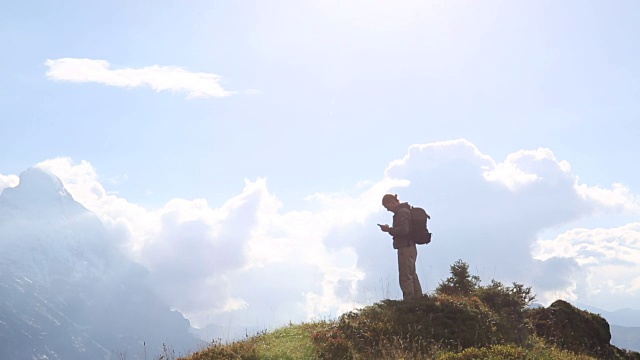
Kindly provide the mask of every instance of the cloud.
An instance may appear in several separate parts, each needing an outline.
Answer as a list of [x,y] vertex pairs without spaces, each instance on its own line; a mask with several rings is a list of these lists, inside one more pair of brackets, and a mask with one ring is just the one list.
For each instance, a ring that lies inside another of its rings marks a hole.
[[[508,155],[505,161],[486,169],[483,175],[486,180],[498,182],[504,185],[512,191],[516,191],[523,187],[543,180],[548,181],[560,181],[565,177],[573,181],[571,170],[569,163],[565,161],[558,161],[549,149],[540,148],[534,151],[527,151],[523,150]],[[547,169],[541,169],[540,166],[544,162]],[[537,168],[534,172],[532,168]],[[549,177],[554,177],[553,180]]]
[[545,260],[541,260],[535,263],[532,282],[536,284],[536,296],[538,301],[547,304],[559,298],[564,300],[573,301],[578,298],[576,292],[578,285],[578,278],[582,279],[580,266],[574,257],[551,257]]
[[575,264],[573,272],[581,275],[575,290],[581,292],[575,296],[583,302],[591,301],[596,303],[610,300],[614,297],[619,307],[630,306],[623,301],[636,301],[640,291],[640,223],[636,222],[613,228],[597,228],[593,229],[579,228],[572,229],[562,233],[552,239],[540,239],[536,244],[534,250],[535,258],[547,261],[554,259],[571,259]]
[[635,195],[631,193],[629,188],[619,183],[614,183],[610,189],[603,188],[599,186],[589,186],[585,184],[581,184],[576,187],[576,191],[587,201],[597,204],[605,204],[607,209],[616,209],[620,211],[640,212],[640,199]]
[[221,76],[211,73],[191,72],[179,67],[153,65],[140,68],[131,68],[111,69],[111,65],[108,61],[83,58],[61,58],[52,60],[48,59],[45,63],[48,68],[46,75],[50,80],[84,83],[93,82],[111,86],[131,88],[143,86],[148,86],[158,92],[162,91],[183,92],[187,94],[188,98],[222,97],[233,95],[234,92],[223,89],[220,84]]
[[401,199],[425,208],[431,215],[429,226],[434,235],[432,244],[419,247],[418,270],[424,291],[433,291],[440,280],[448,276],[449,266],[459,258],[469,262],[472,271],[484,280],[515,281],[533,286],[545,302],[558,296],[570,300],[596,299],[595,294],[626,294],[630,305],[636,303],[640,272],[638,265],[638,224],[612,229],[574,229],[553,239],[540,240],[539,235],[588,217],[633,212],[638,207],[637,198],[619,183],[608,188],[583,185],[566,160],[557,160],[550,149],[518,151],[497,162],[470,142],[460,140],[410,146],[405,156],[389,164],[380,179],[367,181],[343,193],[316,193],[307,198],[312,211],[284,210],[283,201],[270,193],[266,179],[247,180],[242,192],[215,207],[203,199],[172,199],[159,209],[145,209],[105,190],[94,168],[86,160],[76,164],[70,158],[56,158],[38,164],[57,174],[74,197],[99,216],[128,253],[148,269],[158,291],[172,307],[179,310],[197,326],[213,323],[270,326],[317,317],[331,316],[385,298],[399,298],[395,252],[388,237],[374,224],[391,222],[391,215],[380,206],[381,195],[388,192],[398,193]]
[[[385,172],[387,177],[400,178],[409,181],[410,185],[398,190],[401,198],[422,206],[431,214],[430,227],[435,239],[429,246],[421,248],[419,262],[428,286],[432,290],[447,274],[448,266],[459,257],[469,262],[473,270],[486,280],[493,278],[503,281],[515,281],[531,285],[548,299],[553,295],[573,300],[590,292],[592,283],[585,282],[581,261],[575,254],[553,254],[543,258],[532,258],[531,249],[543,232],[550,232],[579,220],[602,215],[637,214],[639,201],[629,189],[620,184],[613,184],[609,189],[580,183],[577,175],[572,172],[568,161],[557,159],[550,149],[521,150],[508,155],[504,161],[497,161],[483,153],[467,140],[458,140],[411,146],[403,158],[391,163]],[[379,277],[383,275],[373,263],[362,267],[367,276]],[[593,260],[599,264],[607,261],[604,252],[593,254]],[[547,276],[557,270],[555,283],[551,283]],[[364,245],[356,251],[362,255],[368,252]],[[601,276],[607,278],[616,274],[603,272]],[[633,268],[632,274],[640,274],[640,269]],[[633,278],[630,284],[639,283]]]
[[301,320],[343,312],[356,306],[353,302],[357,284],[365,276],[356,266],[357,255],[348,246],[330,250],[323,242],[331,229],[365,221],[369,213],[379,212],[379,194],[403,181],[385,180],[368,186],[355,199],[337,194],[316,194],[309,197],[309,201],[317,203],[317,212],[299,211],[281,212],[282,203],[268,191],[266,179],[247,181],[242,192],[218,207],[212,207],[203,199],[172,199],[158,210],[147,210],[105,191],[94,169],[86,160],[76,164],[69,158],[62,157],[38,163],[59,176],[74,198],[98,215],[130,255],[148,269],[158,291],[171,306],[181,311],[198,327],[232,314],[236,323],[252,324],[259,319],[265,323],[280,324],[290,320]]
[[16,175],[6,175],[0,174],[0,194],[4,188],[17,186],[19,181],[19,177]]

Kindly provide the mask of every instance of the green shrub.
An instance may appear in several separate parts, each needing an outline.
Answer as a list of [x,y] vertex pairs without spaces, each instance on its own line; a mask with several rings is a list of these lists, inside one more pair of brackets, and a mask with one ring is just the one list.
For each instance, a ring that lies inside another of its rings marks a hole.
[[440,295],[461,296],[469,296],[477,288],[480,283],[480,278],[475,275],[470,275],[469,270],[469,265],[460,259],[450,266],[450,270],[451,276],[440,283],[436,289],[436,294]]
[[531,287],[525,287],[521,284],[515,283],[510,287],[506,287],[500,282],[493,280],[488,286],[478,287],[473,292],[480,300],[500,318],[500,321],[496,324],[501,328],[497,330],[504,335],[504,340],[511,343],[522,344],[528,338],[532,331],[532,327],[526,316],[526,312],[527,308],[535,298],[531,291]]
[[348,360],[353,359],[352,347],[340,329],[335,325],[331,325],[324,329],[317,331],[312,334],[312,340],[316,347],[316,355],[318,359],[328,360],[335,359],[341,359]]
[[527,350],[514,345],[496,345],[488,348],[468,348],[458,353],[448,353],[438,358],[438,360],[474,360],[481,359],[504,360],[518,360],[526,358]]
[[426,353],[435,346],[457,350],[475,346],[480,347],[503,342],[508,334],[502,334],[497,331],[501,327],[499,317],[485,306],[477,297],[426,296],[410,301],[402,301],[386,300],[360,310],[347,313],[340,317],[336,325],[314,335],[314,340],[320,350],[319,357],[324,359],[337,358],[349,358],[356,354],[379,357],[384,349],[388,349],[390,341],[412,348],[416,352]]
[[485,348],[469,348],[457,353],[447,353],[437,357],[436,360],[478,360],[482,359],[499,360],[596,360],[596,358],[584,355],[558,349],[552,346],[546,345],[542,342],[534,346],[522,347],[513,344],[505,345],[496,345]]

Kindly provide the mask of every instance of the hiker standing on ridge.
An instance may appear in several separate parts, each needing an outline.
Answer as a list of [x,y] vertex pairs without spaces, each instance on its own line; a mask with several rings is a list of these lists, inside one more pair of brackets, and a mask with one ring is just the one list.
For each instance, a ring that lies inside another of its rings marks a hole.
[[407,300],[412,298],[416,298],[422,295],[422,291],[416,270],[416,265],[417,251],[416,244],[408,237],[411,225],[411,217],[410,206],[407,202],[402,203],[398,200],[397,195],[387,194],[382,197],[382,205],[389,211],[394,213],[392,226],[386,225],[379,225],[382,231],[388,233],[393,236],[393,248],[397,249],[398,261],[399,279],[400,287],[403,293],[403,299]]

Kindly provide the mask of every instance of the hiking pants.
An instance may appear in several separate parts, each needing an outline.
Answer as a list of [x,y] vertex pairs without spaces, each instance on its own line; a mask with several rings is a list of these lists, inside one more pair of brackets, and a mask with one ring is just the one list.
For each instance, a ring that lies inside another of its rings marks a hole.
[[403,299],[407,300],[412,298],[416,298],[422,295],[422,291],[416,270],[417,249],[415,243],[407,247],[402,247],[397,249],[398,255],[398,259],[399,279],[400,287],[403,293]]

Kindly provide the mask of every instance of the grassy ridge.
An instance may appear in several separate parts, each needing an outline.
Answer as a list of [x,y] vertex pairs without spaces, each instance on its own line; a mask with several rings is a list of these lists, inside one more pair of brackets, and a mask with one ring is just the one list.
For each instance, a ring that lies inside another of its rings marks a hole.
[[316,347],[313,343],[312,339],[314,334],[328,326],[328,322],[314,322],[294,325],[293,324],[268,332],[256,335],[243,340],[226,344],[220,343],[214,343],[208,348],[197,352],[183,359],[188,360],[238,359],[255,360],[279,360],[312,359],[316,357]]
[[[202,350],[182,359],[191,360],[298,360],[321,359],[318,347],[313,343],[312,338],[316,333],[335,325],[334,323],[321,322],[287,326],[266,334],[257,335],[238,342],[226,344],[213,344],[210,348]],[[554,346],[546,344],[542,340],[538,339],[527,348],[513,345],[497,345],[485,348],[468,348],[460,352],[447,351],[434,347],[430,353],[420,353],[413,350],[411,345],[400,341],[390,342],[379,357],[368,357],[364,355],[354,355],[353,360],[366,359],[393,360],[424,360],[428,359],[445,360],[474,360],[478,359],[509,360],[523,359],[532,360],[596,360],[597,358],[560,349]],[[342,357],[333,357],[339,359]]]
[[[438,360],[507,359],[557,360],[618,359],[640,359],[639,353],[622,350],[608,344],[609,339],[605,335],[606,344],[594,344],[596,337],[588,331],[599,333],[608,332],[608,325],[596,315],[573,308],[567,302],[557,302],[545,309],[523,309],[522,324],[512,324],[514,318],[496,314],[476,297],[454,297],[447,295],[433,295],[409,302],[388,300],[345,314],[335,321],[320,321],[287,326],[227,344],[215,343],[208,348],[190,355],[182,360],[208,360],[229,359],[258,360],[293,359],[410,360],[434,359]],[[567,325],[576,324],[581,332]],[[513,329],[520,329],[517,335]]]
[[447,360],[464,360],[481,359],[504,360],[528,359],[535,360],[640,359],[640,353],[623,350],[610,344],[611,335],[609,325],[602,317],[576,308],[564,301],[558,300],[546,308],[530,309],[529,305],[535,298],[530,288],[516,283],[508,287],[493,279],[489,285],[481,286],[479,277],[469,275],[467,264],[460,260],[451,266],[451,276],[439,285],[434,294],[407,301],[387,300],[344,314],[334,321],[322,321],[286,326],[271,332],[262,333],[244,340],[226,344],[216,343],[182,360],[276,360],[312,359],[325,360],[422,360],[426,359]]

